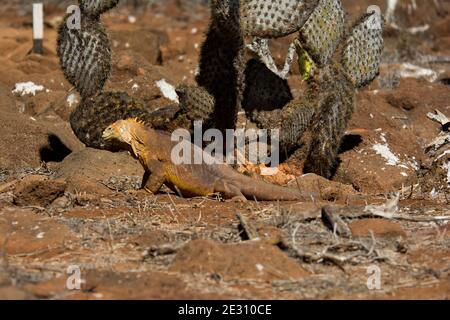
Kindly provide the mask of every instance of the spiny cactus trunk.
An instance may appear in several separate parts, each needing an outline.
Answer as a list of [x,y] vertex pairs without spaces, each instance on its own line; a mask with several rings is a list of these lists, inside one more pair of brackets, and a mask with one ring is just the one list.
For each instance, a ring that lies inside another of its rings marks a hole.
[[338,151],[349,122],[354,111],[354,105],[355,87],[347,78],[340,68],[330,67],[321,83],[319,87],[319,95],[316,100],[317,106],[309,126],[308,133],[304,137],[310,141],[305,142],[304,138],[301,139],[300,144],[306,145],[307,151],[304,158],[304,173],[312,172],[330,179],[337,168],[338,162]]
[[239,3],[234,0],[214,0],[211,6],[211,23],[204,43],[202,47],[200,58],[199,74],[196,79],[199,86],[205,88],[208,93],[215,99],[214,112],[212,116],[212,122],[214,127],[222,131],[235,128],[238,112],[241,107],[242,100],[245,62],[244,57],[244,39],[240,28]]

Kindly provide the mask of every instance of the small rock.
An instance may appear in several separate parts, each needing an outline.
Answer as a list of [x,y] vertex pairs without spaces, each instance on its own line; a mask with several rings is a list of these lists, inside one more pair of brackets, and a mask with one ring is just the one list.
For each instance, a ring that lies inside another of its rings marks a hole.
[[53,202],[50,207],[57,210],[60,209],[65,209],[69,207],[70,205],[70,199],[66,196],[62,196],[53,201]]
[[113,190],[111,190],[102,184],[97,181],[93,179],[88,178],[85,176],[76,174],[67,178],[67,190],[69,193],[76,194],[82,193],[83,194],[92,194],[105,196],[111,194]]
[[25,284],[24,288],[38,298],[45,299],[52,298],[55,294],[62,293],[67,291],[66,283],[67,279],[66,277],[62,277],[58,278],[52,279],[51,280],[39,283],[34,284]]
[[145,69],[141,68],[138,68],[137,70],[137,74],[141,76],[145,75],[146,73]]
[[11,279],[9,275],[5,272],[4,271],[0,271],[0,287],[11,285]]
[[403,228],[398,224],[387,220],[381,219],[359,219],[361,220],[356,220],[349,224],[349,227],[354,237],[366,237],[371,236],[371,230],[375,236],[388,237],[396,237],[400,236],[406,239],[407,235]]
[[355,189],[350,185],[328,180],[322,177],[315,174],[306,174],[290,182],[288,186],[292,188],[300,188],[303,192],[315,194],[323,199],[323,200],[332,201],[340,199],[344,199],[350,195],[356,195],[357,193]]
[[18,288],[13,286],[8,286],[10,287],[6,287],[0,288],[0,300],[24,300],[29,298],[28,294],[24,291]]
[[119,58],[117,64],[117,68],[120,70],[129,70],[133,69],[134,65],[134,62],[131,56],[127,54],[121,54]]
[[405,96],[395,96],[392,94],[386,96],[386,101],[391,105],[394,107],[408,111],[415,109],[419,102],[411,100],[409,97]]
[[66,183],[62,180],[53,180],[48,178],[48,177],[36,175],[32,175],[26,177],[17,184],[14,191],[14,203],[19,206],[38,206],[45,207],[51,204],[56,199],[64,194],[66,187]]

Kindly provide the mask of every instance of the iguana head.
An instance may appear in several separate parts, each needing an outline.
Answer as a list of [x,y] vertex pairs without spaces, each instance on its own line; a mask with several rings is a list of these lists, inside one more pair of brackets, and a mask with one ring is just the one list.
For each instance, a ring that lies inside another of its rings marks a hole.
[[118,141],[132,145],[134,141],[138,140],[137,130],[144,127],[144,123],[137,119],[131,118],[124,120],[120,120],[107,127],[104,131],[102,136],[104,140],[108,141],[113,140],[118,140]]

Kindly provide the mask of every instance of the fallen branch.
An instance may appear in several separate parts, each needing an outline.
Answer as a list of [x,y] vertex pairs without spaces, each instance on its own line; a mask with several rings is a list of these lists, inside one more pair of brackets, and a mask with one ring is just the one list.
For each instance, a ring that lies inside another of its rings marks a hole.
[[14,180],[10,182],[3,184],[0,186],[0,193],[2,193],[10,191],[15,185],[18,181],[17,179],[15,180]]
[[241,225],[249,240],[253,241],[260,240],[260,237],[258,233],[251,223],[240,213],[238,211],[237,216],[238,220],[239,218],[240,225]]
[[431,63],[429,64],[436,63],[450,63],[450,56],[438,56],[426,55],[428,56],[423,56],[421,60],[424,62],[422,63]]
[[438,110],[435,110],[435,113],[431,113],[431,112],[427,114],[427,117],[432,120],[439,123],[444,127],[450,123],[450,119],[444,114]]
[[177,252],[183,247],[187,244],[184,242],[180,244],[170,244],[172,243],[162,245],[160,246],[152,246],[149,251],[148,255],[154,257],[160,256],[169,255],[173,254]]
[[322,220],[325,225],[338,235],[341,236],[347,237],[351,237],[351,232],[348,226],[347,225],[339,215],[335,214],[330,206],[326,206],[322,208],[321,213]]
[[[347,257],[334,254],[328,253],[329,247],[325,248],[326,249],[319,253],[305,250],[298,247],[296,243],[296,235],[300,226],[299,223],[292,233],[292,248],[299,259],[300,258],[312,262],[329,261],[333,263],[346,273],[346,271],[343,266],[345,263],[356,257],[361,256],[368,256],[370,252],[365,254],[358,253],[351,255]],[[363,244],[359,243],[357,244],[366,250],[367,249]],[[354,245],[353,241],[351,245]]]
[[450,221],[450,216],[433,216],[429,217],[409,215],[391,214],[379,212],[367,211],[363,211],[368,207],[356,206],[350,207],[336,208],[332,208],[332,210],[336,210],[336,214],[342,217],[350,219],[373,218],[382,218],[390,220],[400,220],[414,222],[429,222]]

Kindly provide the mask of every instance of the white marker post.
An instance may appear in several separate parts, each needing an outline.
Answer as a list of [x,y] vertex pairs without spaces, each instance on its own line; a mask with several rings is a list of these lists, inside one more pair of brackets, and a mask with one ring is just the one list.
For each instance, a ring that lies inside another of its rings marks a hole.
[[33,49],[32,51],[37,54],[43,54],[43,43],[44,29],[43,4],[41,3],[34,3],[33,6]]

